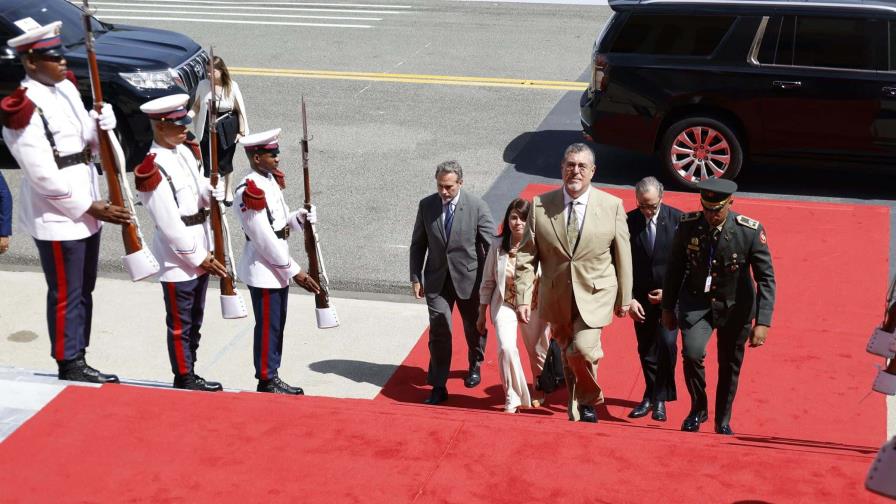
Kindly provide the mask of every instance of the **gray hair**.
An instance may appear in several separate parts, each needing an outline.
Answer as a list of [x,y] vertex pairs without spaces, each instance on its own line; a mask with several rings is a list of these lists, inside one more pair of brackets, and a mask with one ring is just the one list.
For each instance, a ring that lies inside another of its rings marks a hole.
[[647,193],[652,189],[656,190],[660,199],[663,195],[663,184],[659,180],[652,176],[648,176],[640,180],[635,186],[636,194],[642,195]]
[[450,161],[445,161],[437,165],[435,175],[436,178],[444,174],[456,174],[458,182],[462,181],[463,177],[463,171],[461,165],[457,161],[453,160],[448,160]]
[[591,159],[591,164],[594,165],[595,163],[595,156],[593,151],[588,145],[584,143],[579,142],[570,145],[565,151],[562,159],[565,160],[569,155],[573,154],[577,154],[587,152]]

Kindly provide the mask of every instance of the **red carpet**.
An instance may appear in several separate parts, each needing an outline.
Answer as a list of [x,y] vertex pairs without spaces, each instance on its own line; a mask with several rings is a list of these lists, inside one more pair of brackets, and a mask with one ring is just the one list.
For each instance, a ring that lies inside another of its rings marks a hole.
[[875,448],[826,445],[756,437],[724,438],[710,434],[691,434],[609,424],[594,426],[521,416],[358,400],[276,397],[252,393],[201,394],[159,389],[107,385],[101,388],[69,387],[0,446],[0,501],[7,503],[113,502],[155,503],[336,502],[641,502],[649,494],[670,502],[882,502],[861,487]]
[[[864,353],[868,332],[879,322],[886,289],[889,246],[889,208],[878,206],[736,198],[734,210],[763,222],[771,247],[778,286],[775,316],[766,346],[747,350],[731,424],[737,433],[807,440],[811,442],[878,446],[886,436],[884,397],[869,393],[879,360]],[[601,419],[628,424],[677,430],[689,407],[680,360],[676,368],[679,400],[668,405],[670,421],[664,424],[647,419],[631,421],[625,415],[642,398],[643,384],[631,319],[616,319],[603,335],[604,355],[598,376],[607,398],[607,407],[599,412]],[[466,372],[466,348],[458,316],[455,312],[454,354],[447,406],[500,410],[503,406],[503,393],[498,379],[495,339],[490,335],[483,372],[483,385],[470,391],[461,383]],[[379,399],[418,403],[428,396],[425,372],[429,363],[426,332],[381,393]],[[566,420],[565,390],[551,395],[549,408],[528,412]],[[699,208],[696,194],[666,192],[665,202],[687,212]],[[715,340],[708,347],[707,378],[711,405],[716,381]],[[635,207],[633,190],[610,189],[611,193],[624,199],[626,210]],[[533,184],[521,194],[526,199],[556,187]]]
[[[495,340],[490,339],[482,385],[471,391],[463,387],[465,344],[459,332],[454,339],[455,354],[446,408],[419,405],[429,392],[424,380],[428,359],[425,333],[375,401],[280,397],[251,393],[207,394],[125,386],[69,387],[0,445],[0,503],[100,502],[520,502],[796,502],[885,502],[862,488],[866,471],[885,434],[883,397],[869,393],[877,361],[864,353],[866,335],[878,319],[886,286],[889,215],[884,207],[738,199],[735,209],[766,224],[779,284],[777,310],[767,346],[748,351],[732,424],[738,436],[681,433],[676,430],[689,405],[678,366],[680,400],[669,405],[669,423],[625,419],[628,409],[640,398],[643,387],[630,320],[617,320],[605,333],[600,379],[609,400],[598,425],[566,422],[564,391],[552,394],[550,406],[513,416],[497,412],[504,402],[495,367]],[[666,202],[686,210],[696,207],[695,195],[667,193]],[[716,368],[712,354],[707,364],[711,392]],[[614,191],[632,208],[631,191]],[[548,187],[529,187],[527,197]]]

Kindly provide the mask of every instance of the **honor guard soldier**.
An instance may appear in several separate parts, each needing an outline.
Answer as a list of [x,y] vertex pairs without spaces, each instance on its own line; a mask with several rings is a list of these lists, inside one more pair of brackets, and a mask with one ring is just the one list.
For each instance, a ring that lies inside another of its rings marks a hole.
[[278,139],[281,129],[276,129],[240,138],[239,143],[244,147],[252,171],[236,187],[235,199],[239,207],[238,215],[247,240],[237,270],[239,276],[249,287],[255,320],[253,355],[259,392],[300,395],[304,393],[301,388],[288,385],[278,377],[280,364],[287,311],[287,301],[290,278],[308,292],[319,293],[319,286],[313,279],[302,271],[298,263],[290,257],[287,239],[291,232],[302,231],[305,221],[316,223],[315,207],[290,212],[281,190],[285,185],[282,172],[278,171],[279,159]]
[[186,139],[186,126],[192,122],[185,107],[189,97],[186,93],[154,99],[142,105],[141,110],[149,116],[153,131],[153,143],[147,156],[135,171],[135,181],[140,200],[156,224],[151,250],[160,263],[159,279],[162,286],[166,309],[167,339],[169,357],[174,376],[174,388],[207,391],[221,391],[221,383],[208,381],[195,374],[195,365],[210,273],[220,277],[227,276],[225,267],[215,259],[211,251],[213,241],[208,223],[209,207],[214,199],[223,200],[223,190],[216,190],[203,175],[201,166],[191,149],[183,145]]
[[775,278],[765,230],[758,221],[731,211],[737,185],[728,179],[708,179],[698,184],[703,210],[683,214],[670,250],[663,290],[662,313],[663,324],[670,330],[681,324],[685,381],[691,398],[691,410],[682,425],[682,431],[697,432],[708,417],[704,362],[707,343],[714,329],[717,333],[718,365],[718,380],[715,405],[715,432],[731,436],[730,417],[747,340],[753,348],[764,344],[771,323],[775,297]]
[[102,221],[119,224],[130,223],[131,215],[126,208],[113,205],[102,199],[92,153],[98,149],[97,119],[102,130],[114,130],[116,122],[111,106],[104,104],[100,114],[86,109],[67,69],[60,36],[61,21],[30,30],[8,41],[7,45],[18,52],[26,73],[20,87],[0,103],[3,114],[2,138],[23,172],[19,209],[20,224],[35,240],[48,287],[47,312],[52,357],[57,361],[60,379],[101,383],[118,383],[116,375],[101,373],[86,363],[85,354],[90,338],[93,305],[92,294],[96,282]]

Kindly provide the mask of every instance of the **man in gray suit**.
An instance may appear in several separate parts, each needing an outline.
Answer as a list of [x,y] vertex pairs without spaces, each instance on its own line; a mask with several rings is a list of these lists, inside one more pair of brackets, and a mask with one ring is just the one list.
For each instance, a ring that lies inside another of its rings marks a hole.
[[462,167],[455,161],[445,161],[436,167],[437,192],[422,199],[419,203],[410,249],[410,278],[415,297],[419,299],[425,296],[429,311],[430,326],[429,337],[430,362],[427,381],[434,388],[426,404],[438,404],[447,398],[446,384],[450,368],[452,348],[452,335],[451,324],[453,307],[456,303],[462,318],[468,349],[469,372],[464,384],[468,389],[480,384],[480,364],[483,359],[487,333],[480,334],[476,328],[479,303],[479,289],[485,257],[495,233],[495,226],[488,206],[479,198],[461,189],[463,182]]

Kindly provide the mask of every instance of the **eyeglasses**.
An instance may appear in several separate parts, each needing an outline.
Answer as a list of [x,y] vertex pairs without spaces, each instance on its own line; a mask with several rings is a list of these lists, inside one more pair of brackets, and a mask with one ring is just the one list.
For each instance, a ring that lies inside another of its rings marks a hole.
[[656,211],[660,206],[661,202],[657,202],[656,204],[644,204],[640,203],[638,204],[638,208],[644,210],[649,210]]
[[593,167],[592,165],[588,165],[584,163],[567,162],[563,165],[563,169],[567,172],[573,172],[577,171],[584,172],[590,171]]

